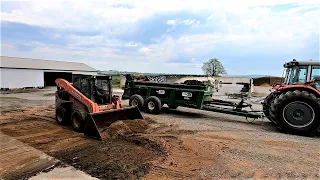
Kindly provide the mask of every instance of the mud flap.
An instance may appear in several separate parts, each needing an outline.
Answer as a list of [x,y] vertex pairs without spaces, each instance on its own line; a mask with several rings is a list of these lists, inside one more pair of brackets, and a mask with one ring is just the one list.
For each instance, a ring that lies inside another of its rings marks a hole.
[[85,121],[85,126],[84,133],[85,135],[95,139],[101,140],[101,132],[105,131],[111,124],[119,120],[129,120],[140,119],[144,119],[141,114],[139,110],[136,106],[131,106],[133,107],[129,107],[118,109],[110,110],[102,112],[96,113],[90,113],[86,116]]

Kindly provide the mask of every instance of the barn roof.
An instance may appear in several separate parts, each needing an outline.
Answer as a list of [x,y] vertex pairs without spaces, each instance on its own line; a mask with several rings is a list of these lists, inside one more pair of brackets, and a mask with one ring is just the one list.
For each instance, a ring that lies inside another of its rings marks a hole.
[[0,68],[22,69],[33,69],[48,70],[52,70],[73,71],[80,71],[91,72],[95,72],[97,71],[93,68],[83,63],[75,62],[71,62],[61,61],[51,60],[33,59],[27,58],[13,57],[1,56],[0,64]]

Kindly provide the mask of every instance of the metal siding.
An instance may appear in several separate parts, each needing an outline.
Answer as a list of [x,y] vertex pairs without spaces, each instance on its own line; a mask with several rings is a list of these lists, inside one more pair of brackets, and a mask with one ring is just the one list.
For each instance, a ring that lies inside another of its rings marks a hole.
[[43,70],[72,71],[94,72],[96,71],[95,69],[83,63],[75,62],[60,61],[50,60],[35,59],[25,58],[13,57],[1,56],[1,60],[0,67],[5,68],[22,69]]
[[43,70],[43,72],[63,72],[75,74],[91,75],[98,75],[98,73],[97,72],[93,72],[81,71],[71,71],[57,70]]
[[43,87],[44,85],[44,72],[66,72],[74,74],[97,75],[97,72],[76,71],[67,71],[47,70],[41,70],[21,69],[14,69],[0,68],[0,88],[14,88],[35,87]]
[[[73,74],[78,74],[91,75],[98,75],[98,73],[97,72],[93,72],[79,71],[72,71]],[[62,72],[64,71],[60,71],[58,72]]]
[[0,83],[1,88],[15,88],[34,87],[43,87],[44,85],[44,71],[40,70],[36,70],[16,69],[12,69],[0,68],[1,80],[1,85]]

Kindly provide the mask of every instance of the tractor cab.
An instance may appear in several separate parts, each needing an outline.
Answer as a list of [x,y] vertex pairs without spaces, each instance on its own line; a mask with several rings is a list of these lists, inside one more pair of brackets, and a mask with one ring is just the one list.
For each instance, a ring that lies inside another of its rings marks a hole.
[[290,85],[305,84],[309,84],[313,86],[317,89],[320,90],[320,66],[319,61],[298,61],[294,60],[284,64],[285,72],[285,78],[283,84],[284,85]]

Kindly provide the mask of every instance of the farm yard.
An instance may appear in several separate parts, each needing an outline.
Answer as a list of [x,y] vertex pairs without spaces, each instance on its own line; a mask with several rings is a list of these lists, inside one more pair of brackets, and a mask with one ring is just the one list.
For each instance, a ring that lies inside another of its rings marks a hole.
[[181,180],[249,179],[312,180],[320,179],[320,93],[319,22],[316,17],[320,17],[320,1],[239,1],[193,0],[147,1],[138,0],[104,1],[42,1],[28,0],[24,1],[1,1],[0,107],[0,180]]
[[[102,141],[95,140],[73,131],[71,127],[58,125],[55,120],[54,95],[55,88],[50,87],[39,90],[11,91],[1,91],[1,114],[0,121],[1,151],[0,159],[1,169],[0,177],[4,179],[38,179],[51,178],[102,179],[249,179],[320,179],[320,141],[319,136],[308,137],[286,134],[273,127],[267,119],[248,119],[241,117],[181,107],[174,110],[164,107],[160,114],[154,115],[141,112],[145,120],[127,121],[119,121],[114,123],[104,132]],[[260,100],[252,103],[254,109],[261,110]],[[114,89],[114,93],[120,96],[124,93],[121,89]],[[265,87],[256,87],[257,90],[265,91]],[[128,100],[123,101],[124,106],[128,106]]]

